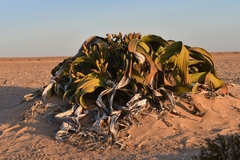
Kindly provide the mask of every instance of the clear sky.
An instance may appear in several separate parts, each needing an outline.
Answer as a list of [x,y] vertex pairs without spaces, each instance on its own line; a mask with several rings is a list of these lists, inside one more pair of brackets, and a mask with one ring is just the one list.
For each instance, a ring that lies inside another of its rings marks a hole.
[[202,47],[210,52],[215,51],[240,51],[240,0],[158,0],[123,0],[119,1],[109,0],[50,0],[0,0],[0,57],[30,57],[53,56],[71,56],[75,55],[83,42],[88,38],[94,35],[105,37],[106,33],[116,33],[121,32],[125,34],[132,32],[139,32],[143,35],[148,34],[155,34],[160,36],[167,40],[170,39],[182,41],[186,45]]

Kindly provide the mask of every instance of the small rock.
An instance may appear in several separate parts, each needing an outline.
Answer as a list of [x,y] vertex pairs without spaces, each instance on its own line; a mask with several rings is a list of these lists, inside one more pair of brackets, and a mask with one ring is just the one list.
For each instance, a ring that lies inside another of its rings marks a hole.
[[7,84],[8,80],[5,80],[3,83],[3,84]]

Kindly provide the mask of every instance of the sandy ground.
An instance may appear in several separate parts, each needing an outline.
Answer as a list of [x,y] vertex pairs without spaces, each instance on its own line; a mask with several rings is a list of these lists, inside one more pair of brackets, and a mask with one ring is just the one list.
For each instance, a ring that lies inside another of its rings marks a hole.
[[[33,102],[26,102],[19,105],[18,103],[22,100],[24,95],[30,93],[43,86],[49,83],[51,75],[50,73],[51,69],[67,57],[47,58],[1,58],[0,61],[0,159],[190,159],[199,153],[199,149],[205,138],[214,138],[218,134],[226,135],[240,132],[240,113],[231,106],[240,107],[240,99],[227,96],[213,100],[207,99],[202,95],[198,95],[198,100],[207,111],[204,117],[198,117],[191,114],[187,104],[179,102],[177,108],[181,113],[190,119],[182,118],[172,115],[168,115],[168,121],[172,123],[172,127],[168,127],[160,120],[150,117],[142,119],[142,125],[131,127],[131,137],[127,142],[127,147],[124,151],[116,148],[112,148],[102,151],[87,151],[82,150],[81,146],[76,146],[67,142],[61,143],[54,139],[54,132],[60,127],[57,125],[51,125],[38,113],[34,119],[32,119],[27,122],[22,122],[22,115],[26,110],[30,108]],[[229,91],[234,95],[240,98],[240,71],[239,67],[240,59],[240,53],[212,53],[215,59],[215,64],[220,78],[229,84]]]

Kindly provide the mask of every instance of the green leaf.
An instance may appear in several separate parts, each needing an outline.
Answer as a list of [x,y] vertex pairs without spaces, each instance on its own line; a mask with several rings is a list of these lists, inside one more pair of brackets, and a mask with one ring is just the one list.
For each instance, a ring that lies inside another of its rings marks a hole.
[[88,63],[94,65],[95,65],[95,61],[94,61],[90,58],[85,56],[82,56],[78,57],[72,62],[72,66],[79,65],[77,64],[84,63]]
[[63,100],[71,101],[73,97],[76,90],[76,88],[71,88],[67,90],[63,95]]
[[146,80],[145,79],[136,69],[132,69],[132,73],[131,78],[136,80],[137,83],[142,83]]
[[209,72],[206,76],[205,81],[205,83],[212,84],[215,90],[216,89],[221,88],[222,90],[222,92],[227,93],[228,91],[227,87],[224,81],[223,81],[217,77],[212,73]]
[[188,84],[188,68],[189,56],[189,52],[183,44],[182,44],[180,52],[177,63],[178,67],[178,68],[182,74],[181,75],[182,81],[184,84]]
[[[189,52],[186,47],[185,47],[181,41],[179,41],[174,43],[173,43],[165,49],[164,53],[161,55],[160,60],[163,63],[165,63],[169,61],[170,59],[170,62],[174,63],[174,69],[176,64],[180,73],[181,79],[181,83],[186,84],[188,84],[188,66],[189,56]],[[176,76],[178,75],[173,75]],[[174,60],[173,58],[174,56]]]
[[[196,93],[198,87],[202,85],[200,83],[196,83],[193,87],[191,91],[191,95],[194,101],[194,96]],[[195,105],[197,105],[196,103]]]
[[62,97],[64,95],[64,91],[61,85],[62,84],[57,83],[55,84],[54,85],[54,92],[60,97]]
[[183,42],[179,41],[177,42],[176,42],[172,44],[165,48],[163,52],[160,56],[160,61],[161,63],[165,63],[167,61],[173,56],[176,54],[180,54],[179,53],[182,47],[182,43]]
[[162,47],[163,48],[167,46],[168,46],[168,42],[163,39],[162,37],[156,35],[152,35],[148,34],[150,35],[145,35],[144,38],[143,36],[141,40],[146,43],[151,45],[151,48],[152,46],[154,52],[157,52],[159,49],[160,48]]
[[194,82],[204,83],[205,78],[207,74],[207,72],[199,72],[197,73],[189,74],[189,84],[196,83]]
[[206,62],[209,66],[210,68],[211,66],[211,70],[214,69],[214,60],[211,54],[210,54],[205,50],[201,48],[197,47],[190,47],[192,48],[188,48],[189,52],[191,57],[197,60],[202,60]]
[[74,98],[75,102],[82,105],[85,109],[86,108],[88,107],[86,106],[83,98],[84,94],[88,93],[92,93],[93,92],[99,87],[107,88],[106,87],[106,83],[103,81],[104,80],[98,77],[91,77],[91,76],[84,79],[78,83],[78,87],[74,94],[75,95]]
[[164,85],[163,87],[173,92],[178,94],[190,92],[191,89],[190,88],[188,85],[180,84],[174,86]]

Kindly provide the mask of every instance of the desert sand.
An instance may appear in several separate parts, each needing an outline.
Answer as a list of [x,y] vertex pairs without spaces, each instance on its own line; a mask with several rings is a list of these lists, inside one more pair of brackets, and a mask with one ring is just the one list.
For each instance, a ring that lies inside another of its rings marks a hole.
[[[90,151],[92,150],[83,150],[81,146],[77,146],[68,142],[58,142],[54,137],[54,133],[59,129],[59,125],[53,125],[48,123],[46,119],[42,118],[42,114],[39,113],[33,118],[24,123],[22,115],[33,105],[34,101],[26,102],[19,104],[23,99],[23,96],[34,91],[50,82],[51,69],[67,57],[50,57],[28,58],[0,58],[0,159],[191,159],[194,155],[198,155],[205,138],[214,138],[219,134],[223,135],[236,133],[240,133],[240,112],[235,108],[240,108],[240,71],[239,67],[240,59],[240,53],[234,52],[223,53],[217,52],[212,54],[215,60],[215,66],[219,76],[223,80],[228,84],[229,92],[236,97],[228,96],[211,99],[205,98],[203,94],[198,95],[198,101],[207,111],[203,117],[199,117],[191,113],[188,105],[180,101],[177,106],[177,110],[189,118],[184,118],[171,114],[167,115],[167,119],[173,126],[167,127],[162,121],[152,117],[146,117],[140,121],[143,123],[139,126],[132,126],[130,131],[131,136],[127,141],[126,149],[121,150],[115,147],[104,150]],[[51,100],[56,101],[56,99]]]

